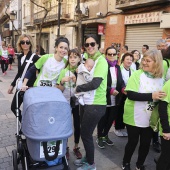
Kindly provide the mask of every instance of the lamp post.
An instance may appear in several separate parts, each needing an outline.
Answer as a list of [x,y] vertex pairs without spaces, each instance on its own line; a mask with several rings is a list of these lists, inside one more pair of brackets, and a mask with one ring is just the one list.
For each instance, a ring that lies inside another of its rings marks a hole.
[[14,29],[13,31],[14,25],[14,20],[16,19],[15,15],[16,17],[16,13],[13,11],[11,11],[10,16],[10,20],[12,24],[12,46],[14,47],[15,42],[14,37]]
[[77,10],[76,11],[78,15],[78,49],[81,54],[82,40],[82,17],[81,19],[82,15],[82,12],[80,8],[80,0],[77,0]]
[[61,8],[61,2],[63,2],[63,0],[57,0],[58,2],[58,24],[57,37],[61,36],[60,35],[60,22]]

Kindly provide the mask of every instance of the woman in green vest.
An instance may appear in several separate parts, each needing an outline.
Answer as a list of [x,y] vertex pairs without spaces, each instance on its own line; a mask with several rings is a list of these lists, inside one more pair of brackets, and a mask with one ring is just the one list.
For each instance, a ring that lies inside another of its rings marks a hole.
[[79,166],[82,166],[77,169],[78,170],[96,170],[96,167],[94,161],[94,150],[93,135],[92,137],[95,128],[101,118],[105,113],[106,107],[106,95],[107,81],[108,65],[105,58],[103,56],[98,50],[99,46],[99,42],[97,36],[98,35],[87,35],[85,38],[85,42],[84,46],[85,46],[87,52],[86,54],[87,58],[92,58],[95,62],[93,77],[92,81],[88,83],[81,85],[77,86],[76,91],[77,92],[85,92],[90,91],[91,96],[89,98],[89,95],[84,95],[84,101],[85,105],[84,106],[80,106],[80,110],[81,130],[81,137],[84,145],[85,151],[85,156],[81,159],[75,161],[74,163]]

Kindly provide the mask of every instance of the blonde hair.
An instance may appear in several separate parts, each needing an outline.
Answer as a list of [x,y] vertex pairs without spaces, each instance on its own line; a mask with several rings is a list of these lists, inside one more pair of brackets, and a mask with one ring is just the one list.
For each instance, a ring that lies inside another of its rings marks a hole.
[[35,49],[34,45],[33,40],[31,36],[32,35],[24,34],[20,36],[17,42],[16,47],[17,45],[17,50],[18,52],[22,52],[23,50],[21,46],[20,41],[22,41],[24,37],[27,37],[29,39],[30,43],[30,49],[29,50],[33,52],[35,51],[34,47]]
[[[154,62],[154,64],[153,69],[154,67],[153,76],[156,78],[162,78],[163,76],[163,60],[162,55],[160,51],[156,49],[152,49],[154,50],[149,50],[144,53],[143,59],[146,57],[150,57]],[[143,69],[143,64],[141,61],[140,68]]]

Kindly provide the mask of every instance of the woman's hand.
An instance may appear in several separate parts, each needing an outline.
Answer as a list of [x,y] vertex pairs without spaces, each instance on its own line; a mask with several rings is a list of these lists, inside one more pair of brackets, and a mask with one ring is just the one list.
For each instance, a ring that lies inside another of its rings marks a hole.
[[71,77],[73,82],[76,83],[76,76],[73,76]]
[[170,133],[163,133],[163,138],[166,140],[170,140]]
[[65,82],[69,82],[71,79],[71,77],[67,76],[63,78],[62,77],[61,83],[64,84]]
[[166,96],[166,93],[162,91],[156,91],[158,92],[153,92],[152,95],[152,99],[155,100],[160,100]]
[[116,96],[119,92],[116,90],[114,90],[112,94],[114,96]]
[[13,91],[14,87],[12,86],[10,86],[8,90],[8,94],[13,94]]
[[21,91],[26,91],[28,88],[29,87],[23,84],[21,88]]

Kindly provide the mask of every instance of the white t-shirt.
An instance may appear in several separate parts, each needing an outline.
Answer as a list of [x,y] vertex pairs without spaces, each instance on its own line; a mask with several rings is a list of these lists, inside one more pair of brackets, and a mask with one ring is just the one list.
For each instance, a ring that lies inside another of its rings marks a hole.
[[21,62],[21,66],[23,64],[26,57],[26,55],[24,55],[23,57],[22,55]]

